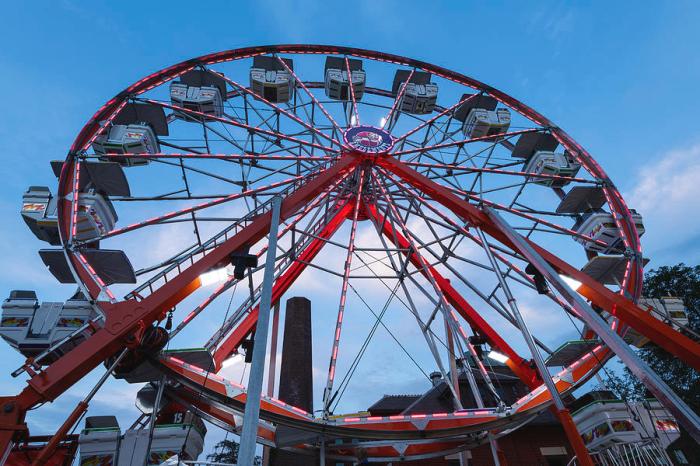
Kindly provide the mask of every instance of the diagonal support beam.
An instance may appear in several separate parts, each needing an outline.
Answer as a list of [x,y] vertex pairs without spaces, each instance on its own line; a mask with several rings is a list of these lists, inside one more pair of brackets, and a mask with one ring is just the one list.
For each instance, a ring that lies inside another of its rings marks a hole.
[[[527,385],[531,388],[539,386],[542,382],[538,375],[530,366],[528,361],[516,353],[476,310],[467,302],[451,284],[449,280],[443,276],[433,267],[428,267],[429,272],[435,282],[448,301],[471,326],[478,329],[486,338],[491,346],[495,347],[509,358],[506,363],[513,372]],[[409,241],[399,232],[378,212],[375,205],[368,203],[365,207],[368,216],[382,227],[382,234],[398,248],[407,255],[408,259],[424,276],[428,273],[420,261],[417,254],[411,249]]]
[[499,230],[507,236],[514,246],[557,290],[606,344],[671,413],[696,441],[700,442],[700,417],[677,395],[662,380],[648,365],[644,363],[622,338],[611,329],[606,321],[592,309],[584,299],[569,287],[557,273],[532,246],[528,244],[523,236],[518,233],[498,214],[492,208],[487,208],[487,213]]
[[[352,211],[353,206],[351,202],[346,202],[327,223],[326,225],[304,250],[286,272],[277,279],[272,290],[272,304],[278,302],[284,294],[293,284],[325,245],[327,240],[331,238]],[[213,356],[216,370],[220,370],[222,362],[236,351],[245,338],[254,330],[258,319],[259,306],[255,306],[233,331],[217,348]]]
[[[237,234],[222,243],[142,301],[130,300],[115,304],[99,303],[106,316],[105,325],[82,343],[29,380],[28,385],[21,394],[11,398],[13,402],[12,416],[24,418],[13,413],[25,411],[41,402],[53,400],[104,360],[114,354],[138,328],[149,325],[201,286],[199,275],[226,262],[230,254],[245,245],[255,243],[264,237],[269,229],[271,215],[269,211],[257,217]],[[345,176],[359,163],[359,158],[346,156],[312,178],[293,192],[283,200],[280,214],[282,219],[288,218],[332,183]],[[62,214],[70,214],[70,204],[63,201]],[[4,416],[0,416],[0,430],[4,424]],[[83,280],[89,283],[89,276],[82,276]],[[91,292],[97,291],[93,285]]]
[[[625,297],[610,290],[579,270],[530,240],[524,240],[549,264],[559,273],[570,277],[582,283],[577,292],[584,296],[592,302],[619,318],[625,323],[650,339],[665,350],[679,358],[697,370],[700,370],[700,343],[696,342],[650,315]],[[478,227],[495,239],[514,250],[518,250],[507,236],[498,228],[484,211],[455,195],[447,188],[436,183],[393,157],[377,158],[376,163],[425,193],[433,199],[449,209],[464,221]]]

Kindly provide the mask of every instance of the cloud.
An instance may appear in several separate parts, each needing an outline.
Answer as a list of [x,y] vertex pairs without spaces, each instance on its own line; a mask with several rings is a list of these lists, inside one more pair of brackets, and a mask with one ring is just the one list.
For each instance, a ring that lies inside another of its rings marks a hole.
[[677,261],[699,256],[700,248],[688,240],[696,236],[700,222],[700,217],[693,215],[700,193],[700,142],[690,146],[669,151],[640,168],[634,176],[634,188],[625,196],[630,206],[640,212],[643,216],[646,232],[642,240],[645,251],[653,258],[656,252],[658,259]]

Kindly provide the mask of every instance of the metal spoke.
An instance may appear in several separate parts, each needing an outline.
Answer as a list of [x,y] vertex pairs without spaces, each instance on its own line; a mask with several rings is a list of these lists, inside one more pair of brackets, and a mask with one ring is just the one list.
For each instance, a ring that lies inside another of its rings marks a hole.
[[171,110],[188,114],[202,118],[213,120],[229,125],[241,128],[251,132],[260,134],[278,139],[288,140],[296,143],[309,146],[327,152],[333,153],[335,149],[325,146],[306,141],[277,132],[265,130],[261,128],[238,122],[233,119],[218,117],[182,107],[150,99],[137,99],[140,101],[163,107]]
[[355,118],[355,122],[350,126],[357,126],[361,124],[355,94],[353,81],[348,58],[347,59],[347,55],[344,59],[348,80],[352,105],[352,111]]
[[496,139],[510,137],[530,133],[543,131],[540,129],[524,129],[526,130],[521,130],[473,138],[457,141],[433,145],[425,147],[418,147],[418,148],[392,152],[391,155],[398,157],[407,154],[427,152],[449,147],[460,146],[471,143],[478,142],[488,141]]
[[[335,144],[342,147],[341,143],[335,139],[319,130],[315,127],[310,125],[292,113],[277,105],[267,100],[262,96],[255,93],[251,90],[240,84],[225,76],[221,77],[233,87],[252,96],[289,118],[315,134],[322,137]],[[210,69],[206,71],[213,73]]]
[[455,104],[447,108],[433,117],[417,126],[396,139],[395,139],[394,143],[402,141],[412,135],[429,125],[432,125],[436,120],[445,115],[454,111],[458,107],[468,102],[480,94],[474,94],[470,96],[461,100]]
[[142,222],[133,224],[119,229],[115,229],[99,237],[92,240],[83,242],[88,243],[119,235],[151,225],[157,224],[165,220],[171,219],[178,216],[185,215],[204,209],[262,192],[288,185],[299,181],[305,178],[305,176],[297,176],[288,179],[257,188],[238,193],[233,194],[194,206],[182,209],[158,216]]
[[294,77],[295,81],[307,94],[316,105],[328,119],[334,127],[341,135],[343,131],[333,118],[324,107],[313,94],[304,83],[286,63],[281,57],[277,57],[278,60],[287,71]]
[[360,168],[357,178],[358,183],[350,233],[347,256],[344,266],[344,270],[340,301],[337,317],[332,347],[327,381],[323,396],[323,407],[324,417],[328,416],[329,412],[337,359],[347,295],[348,285],[352,261],[358,218],[365,176],[365,172],[364,168]]

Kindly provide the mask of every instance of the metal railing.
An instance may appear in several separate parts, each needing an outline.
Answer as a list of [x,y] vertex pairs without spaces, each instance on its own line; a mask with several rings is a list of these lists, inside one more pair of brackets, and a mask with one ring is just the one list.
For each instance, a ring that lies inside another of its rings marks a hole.
[[[662,447],[653,438],[639,441],[615,444],[600,450],[589,452],[595,466],[673,466],[672,462]],[[577,466],[580,464],[574,456],[567,466]]]
[[[221,243],[236,235],[240,230],[244,228],[257,217],[269,211],[271,207],[272,195],[262,203],[232,224],[218,233],[200,246],[174,260],[171,264],[126,295],[125,299],[136,299],[140,300],[151,294],[154,290],[182,272],[183,268],[188,267],[203,257],[211,250],[215,248]],[[303,185],[320,174],[329,164],[321,164],[309,173],[306,177],[293,182],[277,194],[286,197]]]

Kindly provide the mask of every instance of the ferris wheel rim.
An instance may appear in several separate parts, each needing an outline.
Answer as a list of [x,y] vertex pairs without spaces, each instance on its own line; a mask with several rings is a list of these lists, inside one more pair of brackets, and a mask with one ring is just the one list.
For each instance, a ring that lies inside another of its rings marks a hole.
[[[322,54],[326,55],[341,54],[407,66],[412,66],[468,87],[486,92],[529,119],[547,127],[563,146],[576,152],[576,157],[587,164],[585,169],[604,182],[604,189],[610,208],[616,212],[621,226],[621,232],[637,255],[632,258],[634,266],[627,269],[629,279],[625,290],[636,299],[641,293],[641,268],[639,259],[641,250],[635,224],[629,221],[630,214],[622,197],[603,170],[588,153],[561,129],[537,112],[514,98],[492,87],[461,74],[432,64],[404,57],[368,50],[343,47],[316,45],[279,45],[272,46],[244,48],[206,55],[177,64],[150,75],[124,90],[104,105],[88,122],[79,133],[74,142],[68,155],[59,180],[59,197],[64,198],[69,194],[71,187],[70,173],[74,166],[76,157],[89,143],[100,130],[100,122],[114,116],[129,99],[169,80],[199,65],[210,65],[226,61],[232,61],[271,53],[288,54]],[[85,283],[86,276],[74,261],[74,251],[68,250],[68,245],[64,244],[67,254],[72,257],[71,261],[78,283]],[[69,212],[59,210],[61,237],[68,236]]]
[[[154,88],[196,67],[239,60],[269,54],[295,54],[346,55],[405,66],[412,66],[473,89],[485,92],[530,120],[548,128],[561,144],[581,161],[586,170],[600,180],[609,206],[620,231],[622,239],[632,252],[625,275],[623,287],[635,301],[641,295],[642,273],[641,246],[637,230],[625,201],[604,170],[587,151],[562,129],[542,114],[506,93],[464,74],[427,62],[389,53],[366,49],[320,44],[282,44],[239,48],[207,54],[180,62],[152,73],[126,88],[104,104],[86,123],[78,133],[68,153],[59,178],[58,191],[60,198],[69,194],[70,184],[68,180],[74,157],[86,149],[102,127],[102,122],[108,121],[127,103],[129,98]],[[73,273],[78,283],[95,280],[83,271],[72,253],[63,243]],[[61,207],[59,203],[59,232],[62,239],[70,236],[66,228],[68,213],[61,214]]]

